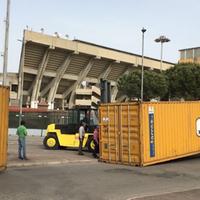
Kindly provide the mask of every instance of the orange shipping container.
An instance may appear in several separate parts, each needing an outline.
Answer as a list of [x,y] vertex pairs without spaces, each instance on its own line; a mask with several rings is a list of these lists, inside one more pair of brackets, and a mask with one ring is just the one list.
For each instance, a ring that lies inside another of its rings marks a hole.
[[99,109],[100,117],[100,159],[105,162],[144,166],[184,157],[200,153],[200,102],[146,102],[142,103],[133,103],[111,104],[102,104]]
[[8,114],[9,96],[9,88],[7,87],[0,86],[0,171],[4,170],[6,168],[7,160],[7,150],[8,132]]

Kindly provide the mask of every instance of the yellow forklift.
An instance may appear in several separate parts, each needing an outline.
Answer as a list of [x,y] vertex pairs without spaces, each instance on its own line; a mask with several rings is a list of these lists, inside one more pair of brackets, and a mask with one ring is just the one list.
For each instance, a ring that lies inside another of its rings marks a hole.
[[98,111],[94,109],[70,109],[66,111],[64,115],[60,116],[58,123],[49,124],[46,131],[46,135],[43,141],[44,146],[48,149],[59,149],[60,147],[71,148],[75,148],[79,147],[79,127],[82,122],[86,123],[85,138],[84,136],[83,147],[89,151],[92,152],[94,148],[93,136],[93,132],[95,128],[98,124]]

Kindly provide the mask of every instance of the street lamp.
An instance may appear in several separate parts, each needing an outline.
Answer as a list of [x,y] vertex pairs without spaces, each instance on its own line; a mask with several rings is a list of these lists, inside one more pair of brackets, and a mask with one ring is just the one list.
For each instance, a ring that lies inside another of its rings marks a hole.
[[160,71],[162,71],[162,67],[163,57],[163,43],[168,42],[170,42],[170,38],[169,40],[166,36],[161,35],[163,36],[158,37],[160,38],[155,39],[155,42],[160,43],[161,43],[161,50],[160,65]]
[[145,27],[144,29],[143,27],[141,31],[142,31],[142,65],[141,80],[141,101],[143,101],[143,84],[144,70],[144,66],[143,62],[144,58],[144,34],[146,31]]

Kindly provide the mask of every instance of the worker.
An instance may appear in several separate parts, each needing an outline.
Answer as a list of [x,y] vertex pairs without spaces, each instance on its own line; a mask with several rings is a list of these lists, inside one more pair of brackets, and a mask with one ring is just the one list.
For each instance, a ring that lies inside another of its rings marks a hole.
[[27,135],[27,130],[25,126],[25,120],[24,122],[22,119],[21,124],[17,129],[17,130],[16,134],[18,135],[18,158],[22,160],[27,160],[26,153],[26,141],[25,139]]
[[97,155],[99,152],[99,127],[97,126],[94,131],[93,135],[93,139],[95,146],[93,153],[94,158],[98,158],[98,155]]
[[78,154],[80,155],[84,155],[82,151],[82,147],[85,133],[85,129],[86,125],[84,122],[81,122],[79,129],[79,150]]

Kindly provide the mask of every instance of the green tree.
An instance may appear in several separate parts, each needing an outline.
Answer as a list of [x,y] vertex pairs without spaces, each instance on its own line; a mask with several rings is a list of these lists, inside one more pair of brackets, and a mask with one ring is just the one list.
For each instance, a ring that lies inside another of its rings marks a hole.
[[[144,100],[149,100],[153,98],[160,97],[162,98],[167,92],[167,82],[165,77],[164,74],[146,70],[144,72],[144,92],[143,94]],[[118,82],[118,88],[121,93],[128,96],[130,100],[131,99],[140,99],[141,89],[141,70],[134,70],[133,72],[127,75],[121,76]]]
[[165,72],[169,87],[168,89],[169,93],[169,97],[172,99],[178,99],[183,98],[186,100],[196,100],[200,99],[200,67],[199,65],[191,64],[178,64],[174,67],[169,69]]

